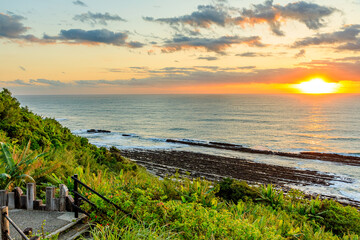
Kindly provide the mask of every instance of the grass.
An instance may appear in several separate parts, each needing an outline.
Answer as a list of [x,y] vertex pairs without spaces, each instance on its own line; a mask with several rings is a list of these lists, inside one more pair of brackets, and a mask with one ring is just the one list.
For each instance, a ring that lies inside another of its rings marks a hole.
[[[6,175],[6,165],[10,157],[7,150],[14,149],[12,156],[21,156],[22,149],[27,149],[26,155],[33,156],[47,152],[36,161],[29,161],[26,173],[42,186],[57,185],[64,182],[71,191],[73,184],[69,176],[78,173],[79,179],[118,205],[133,218],[109,205],[97,196],[81,188],[81,193],[97,205],[99,209],[93,209],[85,203],[84,208],[92,212],[91,222],[95,225],[91,232],[95,239],[267,239],[301,239],[305,240],[324,239],[336,239],[354,240],[359,239],[360,229],[360,214],[357,209],[343,206],[332,200],[306,199],[302,193],[295,190],[286,195],[271,185],[253,187],[244,182],[239,182],[232,179],[225,179],[217,184],[201,179],[187,179],[177,175],[161,180],[151,175],[143,168],[122,157],[120,151],[114,148],[109,149],[99,148],[88,143],[87,139],[76,136],[53,119],[44,119],[22,107],[6,88],[0,94],[0,141],[6,143],[5,156],[3,147],[1,157],[4,164],[1,174]],[[47,173],[44,177],[39,171],[46,168]],[[45,193],[39,188],[39,197]],[[29,141],[33,142],[30,147],[25,147]],[[43,169],[36,166],[40,161]],[[6,186],[6,181],[0,183]],[[12,177],[16,179],[16,174]]]

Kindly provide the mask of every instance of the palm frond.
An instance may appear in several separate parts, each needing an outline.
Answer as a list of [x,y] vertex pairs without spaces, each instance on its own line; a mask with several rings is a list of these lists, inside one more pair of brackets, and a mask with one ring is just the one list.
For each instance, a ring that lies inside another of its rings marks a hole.
[[0,175],[0,179],[11,179],[11,176],[9,174],[5,173],[1,173]]
[[8,145],[2,142],[1,144],[1,148],[3,155],[3,157],[1,159],[3,163],[11,169],[15,167],[15,163],[13,157],[12,159],[12,155],[9,149]]
[[20,175],[14,178],[24,180],[28,179],[32,182],[36,182],[35,181],[30,175],[26,174],[21,174],[23,175]]

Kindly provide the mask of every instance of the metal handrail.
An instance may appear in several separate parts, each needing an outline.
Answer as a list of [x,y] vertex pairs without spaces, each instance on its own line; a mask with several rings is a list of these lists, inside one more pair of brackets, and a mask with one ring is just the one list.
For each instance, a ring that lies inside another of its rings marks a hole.
[[[15,229],[21,236],[23,239],[28,240],[30,239],[21,231],[21,230],[13,221],[10,217],[9,218],[5,212],[3,215]],[[7,237],[10,239],[12,239],[9,235],[7,232]]]
[[137,218],[130,213],[127,212],[122,209],[116,204],[111,201],[84,183],[79,180],[77,174],[76,174],[73,176],[70,177],[74,180],[74,188],[73,192],[75,196],[74,203],[75,201],[75,218],[78,218],[78,212],[79,208],[81,210],[79,202],[80,199],[84,200],[88,203],[97,208],[97,206],[81,195],[78,191],[78,183],[80,184],[87,189],[98,196],[105,201],[112,205],[117,209],[130,217],[135,220],[137,220]]

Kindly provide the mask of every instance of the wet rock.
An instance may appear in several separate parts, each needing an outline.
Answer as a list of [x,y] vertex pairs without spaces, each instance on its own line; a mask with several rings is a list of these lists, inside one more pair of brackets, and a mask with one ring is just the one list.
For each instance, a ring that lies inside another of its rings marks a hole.
[[110,133],[112,132],[108,130],[96,129],[90,129],[86,131],[89,133]]

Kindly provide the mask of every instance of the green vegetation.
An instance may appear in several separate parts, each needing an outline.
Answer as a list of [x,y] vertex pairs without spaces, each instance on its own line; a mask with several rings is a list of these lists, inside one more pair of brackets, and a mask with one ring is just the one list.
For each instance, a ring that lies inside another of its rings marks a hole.
[[[12,97],[9,91],[3,90],[0,94],[0,141],[7,143],[1,145],[3,168],[3,175],[9,174],[12,165],[11,158],[14,163],[27,162],[26,168],[20,168],[24,171],[12,175],[13,180],[25,173],[31,176],[38,182],[44,185],[63,183],[72,189],[72,182],[69,177],[76,173],[82,181],[120,206],[128,215],[116,209],[97,196],[82,189],[79,190],[100,208],[92,213],[91,220],[94,224],[92,231],[94,239],[265,239],[341,239],[352,240],[359,239],[360,231],[360,214],[355,208],[343,206],[332,200],[306,199],[302,193],[294,190],[286,194],[270,185],[254,187],[242,182],[227,179],[215,184],[202,179],[188,179],[177,175],[161,180],[149,174],[142,168],[122,157],[117,149],[98,148],[88,143],[87,139],[72,135],[68,129],[63,127],[53,119],[42,118],[32,113],[26,108],[21,108],[16,99]],[[33,167],[40,162],[45,167],[41,168],[46,174]],[[95,210],[87,205],[83,206],[88,210]],[[35,156],[42,154],[35,160]],[[9,149],[14,149],[13,154]]]
[[32,155],[34,154],[28,155],[27,152],[29,151],[30,141],[19,156],[15,152],[11,153],[7,144],[3,143],[0,143],[1,147],[1,166],[3,169],[3,173],[0,174],[0,185],[1,189],[12,189],[16,186],[22,186],[26,182],[35,182],[33,178],[28,174],[36,165],[34,164],[37,159],[43,155],[43,154],[38,155],[34,157]]

